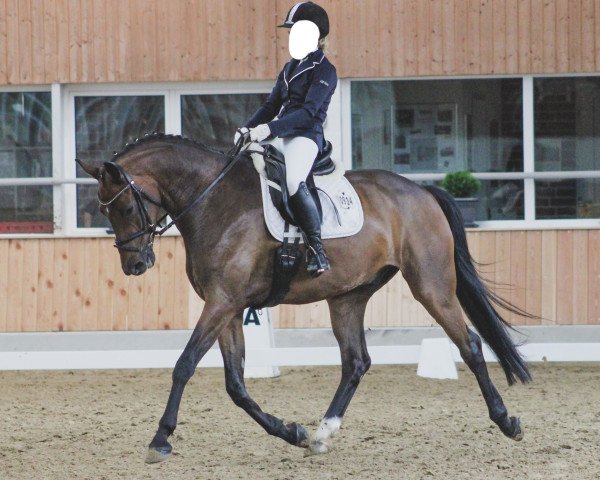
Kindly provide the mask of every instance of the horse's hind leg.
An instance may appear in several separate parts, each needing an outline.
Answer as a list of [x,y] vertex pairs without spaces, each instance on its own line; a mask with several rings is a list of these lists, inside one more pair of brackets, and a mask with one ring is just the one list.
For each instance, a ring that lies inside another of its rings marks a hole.
[[[523,438],[519,419],[515,417],[509,417],[502,398],[492,382],[483,356],[481,340],[478,335],[467,327],[463,319],[461,306],[455,294],[453,273],[450,269],[446,275],[438,273],[435,277],[415,279],[405,275],[415,298],[421,302],[429,312],[442,327],[450,338],[457,346],[464,361],[476,378],[488,408],[490,418],[496,423],[505,435],[517,441]],[[420,269],[421,272],[432,272],[436,269]]]
[[328,300],[333,331],[340,348],[342,364],[342,375],[339,385],[332,401],[310,443],[309,448],[311,453],[327,453],[331,448],[330,438],[340,429],[343,416],[362,378],[369,368],[371,363],[366,344],[364,333],[364,314],[367,303],[372,293],[371,289],[359,290]]
[[258,404],[252,399],[246,389],[244,378],[245,349],[242,322],[234,320],[228,324],[219,336],[219,343],[224,362],[226,385],[226,389],[235,404],[245,411],[270,434],[281,438],[294,446],[306,447],[308,443],[308,436],[303,426],[295,423],[284,424],[282,420],[262,411]]

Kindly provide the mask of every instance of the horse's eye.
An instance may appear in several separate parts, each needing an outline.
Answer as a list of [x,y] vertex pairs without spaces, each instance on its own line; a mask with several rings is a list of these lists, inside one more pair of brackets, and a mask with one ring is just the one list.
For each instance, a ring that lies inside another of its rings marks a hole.
[[124,215],[127,216],[132,214],[133,212],[133,208],[132,206],[125,209]]

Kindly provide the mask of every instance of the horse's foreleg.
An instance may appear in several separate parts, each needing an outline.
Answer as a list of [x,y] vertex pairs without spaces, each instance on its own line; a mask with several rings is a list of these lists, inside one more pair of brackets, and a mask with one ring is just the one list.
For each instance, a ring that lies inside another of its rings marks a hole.
[[245,348],[242,323],[238,321],[232,321],[225,328],[219,336],[219,342],[224,362],[226,385],[226,389],[235,404],[241,408],[253,418],[268,433],[283,439],[294,446],[306,447],[308,443],[308,436],[303,426],[295,423],[286,424],[280,419],[262,411],[258,404],[252,399],[246,389],[244,378]]
[[342,377],[334,397],[309,446],[310,453],[327,453],[331,448],[331,438],[340,428],[343,416],[363,376],[369,368],[371,363],[366,344],[363,325],[365,309],[370,295],[363,292],[355,292],[328,300],[333,331],[340,348],[342,364]]
[[[148,463],[154,463],[167,459],[173,449],[167,440],[176,428],[178,411],[183,392],[186,384],[193,375],[198,364],[205,354],[215,342],[224,325],[236,315],[229,307],[217,306],[212,307],[207,304],[204,309],[191,337],[176,364],[172,376],[172,385],[165,412],[160,420],[158,429],[150,445],[146,461]],[[241,319],[241,310],[239,315]]]

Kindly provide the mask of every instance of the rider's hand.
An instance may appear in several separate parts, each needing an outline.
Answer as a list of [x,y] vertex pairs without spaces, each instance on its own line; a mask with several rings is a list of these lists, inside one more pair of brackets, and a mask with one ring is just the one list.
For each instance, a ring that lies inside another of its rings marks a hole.
[[236,146],[241,136],[244,135],[249,132],[249,129],[246,127],[242,127],[238,129],[237,129],[235,134],[234,137],[234,143]]
[[250,129],[250,139],[255,142],[260,142],[264,140],[271,135],[270,127],[266,124],[261,124],[254,128]]

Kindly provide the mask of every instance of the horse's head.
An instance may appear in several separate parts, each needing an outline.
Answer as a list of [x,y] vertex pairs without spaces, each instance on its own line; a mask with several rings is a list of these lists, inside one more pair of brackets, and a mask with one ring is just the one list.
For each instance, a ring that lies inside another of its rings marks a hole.
[[134,179],[117,163],[107,162],[100,168],[77,160],[85,172],[98,180],[98,200],[101,213],[108,218],[116,236],[115,245],[119,251],[122,269],[126,275],[140,275],[153,266],[155,261],[155,256],[152,247],[156,223],[160,212],[159,192],[157,186],[147,178],[142,177]]

